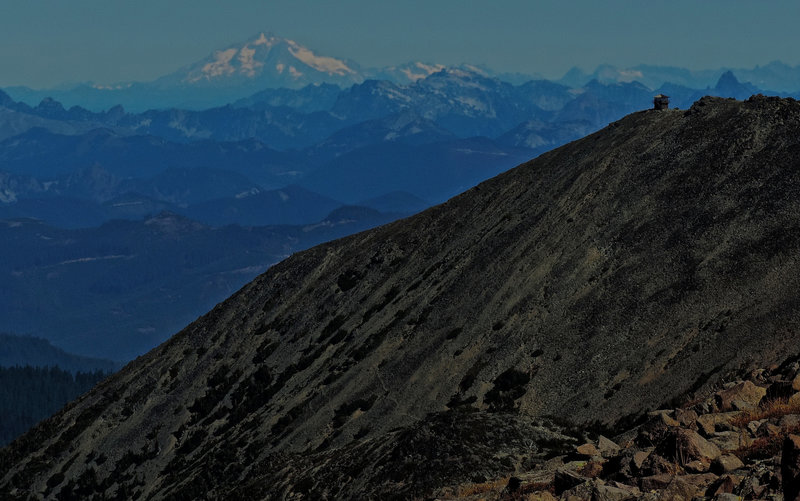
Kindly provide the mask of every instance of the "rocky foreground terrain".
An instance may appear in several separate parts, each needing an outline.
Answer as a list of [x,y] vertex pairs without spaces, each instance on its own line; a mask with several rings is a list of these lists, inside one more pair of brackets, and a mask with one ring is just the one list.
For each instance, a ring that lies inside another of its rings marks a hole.
[[746,101],[702,98],[688,110],[642,111],[509,171],[417,216],[300,252],[278,264],[159,347],[141,357],[0,452],[0,497],[19,499],[421,499],[452,496],[559,496],[569,499],[620,499],[675,494],[676,499],[737,493],[761,498],[779,494],[794,474],[779,470],[775,458],[784,438],[793,432],[794,377],[800,314],[800,102],[756,96]]
[[479,482],[441,488],[432,494],[437,499],[494,500],[603,500],[614,501],[653,500],[764,500],[797,499],[800,492],[800,363],[794,362],[751,371],[745,378],[727,381],[707,398],[685,402],[677,408],[654,410],[641,417],[641,423],[619,433],[611,439],[595,430],[590,440],[584,441],[577,437],[572,449],[526,469],[524,454],[516,458],[519,466],[514,474]]

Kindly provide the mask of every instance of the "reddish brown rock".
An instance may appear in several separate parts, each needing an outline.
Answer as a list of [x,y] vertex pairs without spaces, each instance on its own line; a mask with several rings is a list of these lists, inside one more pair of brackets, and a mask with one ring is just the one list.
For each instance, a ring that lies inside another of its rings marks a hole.
[[720,391],[715,394],[715,401],[719,409],[723,411],[729,411],[734,409],[732,403],[735,401],[740,401],[755,407],[767,393],[767,389],[757,386],[749,381],[744,381],[728,389]]
[[593,444],[589,443],[584,444],[576,447],[577,454],[583,456],[588,457],[601,456],[600,452]]
[[718,480],[719,477],[715,474],[711,473],[705,473],[701,474],[686,475],[681,477],[684,481],[697,488],[700,492],[705,492],[709,485]]
[[697,429],[697,422],[698,415],[696,411],[688,409],[675,409],[675,418],[681,426],[688,428]]
[[725,475],[717,481],[711,484],[706,491],[706,495],[712,497],[727,493],[732,494],[741,481],[741,477],[730,475]]
[[641,479],[639,484],[642,491],[649,492],[664,489],[675,477],[675,475],[665,474],[658,474],[645,477]]
[[690,500],[699,494],[699,489],[694,485],[686,481],[684,476],[658,475],[649,477],[643,478],[640,485],[641,490],[645,492],[658,492],[658,498],[667,500],[680,499]]
[[603,463],[599,461],[588,461],[585,466],[577,472],[582,476],[588,478],[594,478],[598,476],[603,470]]
[[737,457],[731,454],[724,454],[717,458],[712,462],[711,467],[712,471],[718,474],[728,473],[730,472],[744,467],[744,463]]
[[595,486],[592,495],[592,501],[632,501],[638,499],[642,492],[636,487],[615,483],[615,485],[607,485],[599,484]]
[[726,412],[700,415],[696,420],[700,430],[704,433],[705,436],[711,436],[718,431],[730,431],[736,428],[731,422],[742,413],[736,411]]
[[693,473],[703,473],[708,472],[710,468],[710,464],[708,462],[704,462],[699,460],[694,460],[684,465],[684,469],[688,472]]

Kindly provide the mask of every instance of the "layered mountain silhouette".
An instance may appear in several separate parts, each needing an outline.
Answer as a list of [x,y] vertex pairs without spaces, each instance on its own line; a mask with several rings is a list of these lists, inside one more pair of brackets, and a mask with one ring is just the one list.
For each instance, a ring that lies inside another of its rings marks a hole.
[[106,372],[112,372],[118,368],[117,364],[110,360],[97,359],[75,355],[55,347],[46,340],[40,338],[0,333],[0,367],[23,367],[27,365],[34,367],[55,367],[75,373],[81,371],[86,372],[98,370]]
[[627,116],[596,133],[545,154],[418,215],[298,253],[275,266],[162,345],[137,360],[0,452],[0,491],[7,498],[221,498],[406,498],[429,495],[433,488],[469,478],[515,471],[506,453],[526,447],[533,463],[572,439],[569,430],[542,418],[609,425],[706,388],[731,372],[785,361],[800,327],[797,296],[800,181],[795,170],[800,160],[800,103],[757,96],[745,102],[703,97],[687,111],[643,111]]

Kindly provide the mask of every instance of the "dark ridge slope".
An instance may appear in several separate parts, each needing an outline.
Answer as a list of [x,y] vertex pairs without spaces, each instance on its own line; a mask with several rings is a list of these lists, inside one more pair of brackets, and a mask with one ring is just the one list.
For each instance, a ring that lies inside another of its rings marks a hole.
[[[308,490],[309,485],[292,485],[292,459],[327,453],[345,445],[365,453],[393,428],[416,426],[430,413],[471,407],[487,419],[495,412],[515,412],[522,417],[549,415],[579,423],[611,423],[707,386],[728,372],[782,361],[796,342],[800,316],[798,249],[800,238],[800,103],[758,96],[745,102],[704,97],[688,111],[638,111],[594,134],[546,154],[416,216],[299,253],[277,265],[163,345],[139,359],[3,451],[0,460],[0,492],[107,496],[135,493],[144,497],[223,495],[247,482],[275,486],[273,493]],[[339,464],[342,486],[359,475]],[[403,458],[403,444],[392,454]]]

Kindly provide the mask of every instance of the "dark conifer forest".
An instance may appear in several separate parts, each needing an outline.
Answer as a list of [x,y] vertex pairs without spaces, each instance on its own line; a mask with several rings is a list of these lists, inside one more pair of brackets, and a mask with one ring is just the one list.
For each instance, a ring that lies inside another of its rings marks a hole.
[[56,367],[16,367],[0,367],[0,446],[6,445],[41,420],[53,414],[70,401],[92,388],[95,384],[109,375],[110,373],[98,370],[91,372],[78,372],[74,374]]

